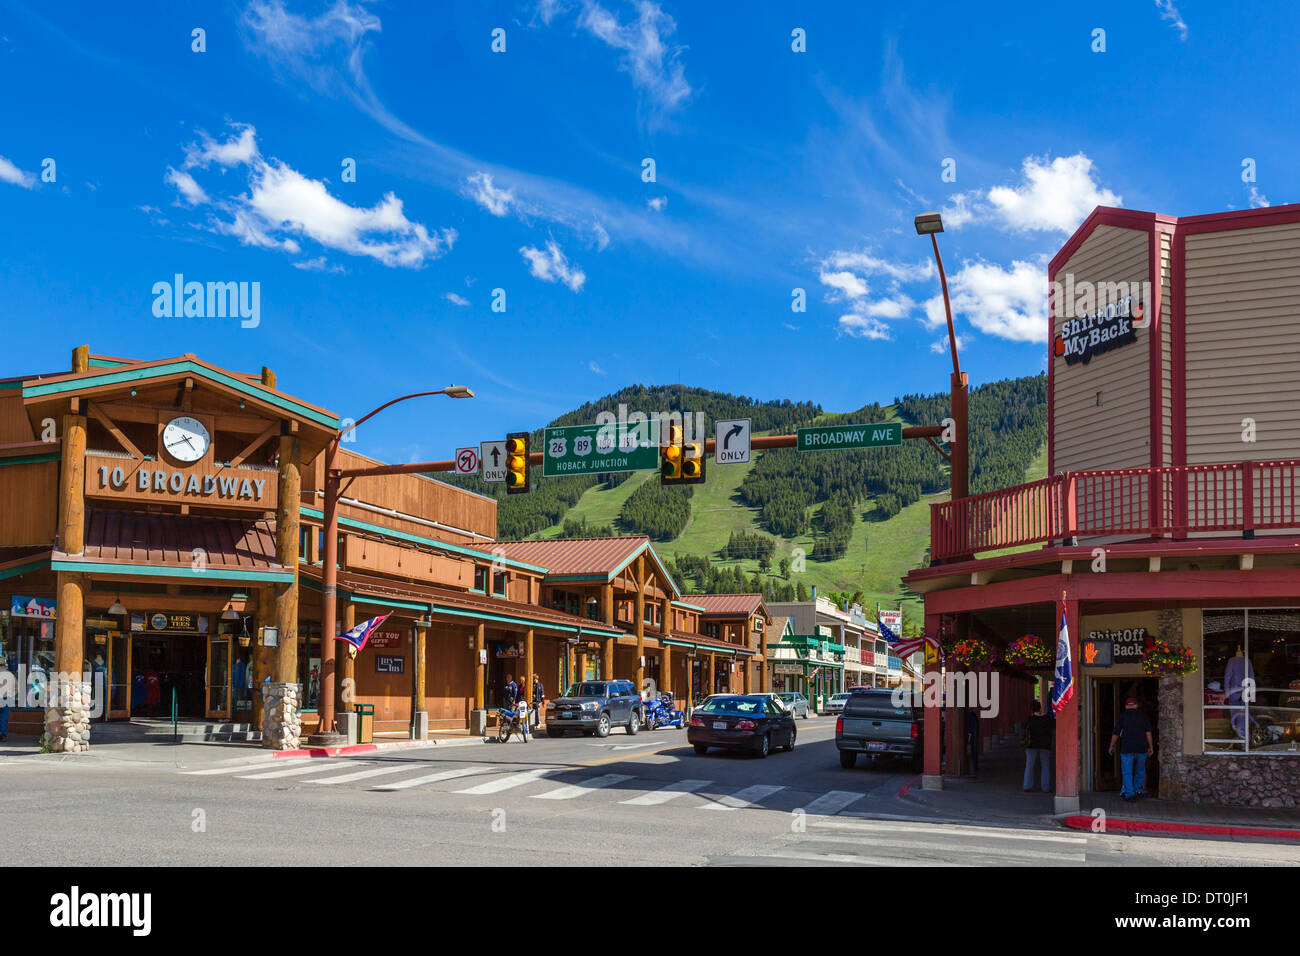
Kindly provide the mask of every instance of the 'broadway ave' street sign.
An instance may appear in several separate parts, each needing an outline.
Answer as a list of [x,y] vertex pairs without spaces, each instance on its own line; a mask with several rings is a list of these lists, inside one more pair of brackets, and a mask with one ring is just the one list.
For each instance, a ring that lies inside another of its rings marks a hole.
[[892,446],[899,446],[902,442],[902,424],[897,422],[872,424],[857,424],[801,428],[797,429],[797,448],[801,451],[853,449]]

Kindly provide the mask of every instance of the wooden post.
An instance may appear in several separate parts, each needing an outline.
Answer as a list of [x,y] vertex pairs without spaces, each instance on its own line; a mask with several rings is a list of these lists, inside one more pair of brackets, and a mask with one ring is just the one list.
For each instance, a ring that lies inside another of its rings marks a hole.
[[89,370],[89,346],[84,344],[75,348],[72,353],[72,366],[71,370],[75,373],[83,373]]
[[[75,681],[80,681],[84,668],[84,595],[86,584],[85,575],[73,572],[57,572],[57,605],[58,611],[55,622],[55,655],[54,668],[57,673]],[[54,690],[54,681],[48,681],[46,686]]]
[[[613,634],[604,638],[602,669],[601,678],[605,680],[614,679],[614,651],[616,638]],[[614,627],[614,589],[612,583],[608,583],[601,588],[601,606],[604,623],[609,627]]]
[[660,642],[661,646],[660,659],[660,689],[664,691],[670,691],[672,681],[671,676],[671,651],[668,640],[672,633],[673,623],[673,612],[667,583],[665,585],[665,595],[661,602],[661,622],[660,629],[661,635]]
[[574,651],[574,670],[572,680],[574,682],[585,680],[585,665],[586,661],[585,652],[581,645],[577,645]]
[[716,685],[715,676],[715,655],[710,651],[708,658],[708,664],[707,673],[708,681],[705,690],[705,697],[714,693]]
[[[356,679],[356,663],[348,645],[338,648],[339,665],[338,670],[339,676],[337,692],[337,713],[352,713],[357,694]],[[350,631],[356,624],[356,606],[348,599],[343,603],[341,618],[343,632]]]
[[84,552],[84,517],[85,461],[87,433],[85,416],[69,413],[62,417],[63,432],[60,480],[58,548],[66,554],[79,555]]
[[[924,741],[924,763],[922,789],[942,789],[942,750],[941,723],[942,709],[938,704],[941,700],[941,688],[935,687],[941,676],[937,659],[933,662],[924,664],[923,692],[929,691],[923,695],[924,715],[923,727]],[[927,614],[924,620],[924,634],[938,640],[940,633],[941,615]],[[932,699],[937,706],[928,706]],[[927,661],[931,656],[927,653]]]
[[416,693],[417,711],[426,711],[427,640],[429,627],[417,624],[416,629],[416,643],[415,647],[416,657]]
[[672,687],[672,646],[665,642],[662,647],[661,662],[661,674],[660,689],[664,692],[671,693]]
[[767,659],[768,649],[767,635],[770,621],[764,621],[764,627],[760,637],[760,659],[758,664],[759,670],[759,691],[763,693],[769,692],[771,688],[770,683],[769,667]]
[[634,605],[634,620],[636,640],[636,650],[637,658],[635,672],[635,684],[639,693],[643,688],[645,672],[644,662],[645,648],[645,590],[646,586],[645,557],[644,552],[637,560],[635,574],[637,589]]
[[474,710],[481,710],[485,709],[485,698],[486,664],[482,662],[483,653],[486,649],[485,638],[485,625],[484,621],[478,621],[476,628],[474,645],[475,649],[474,660]]
[[260,638],[261,627],[274,625],[274,586],[259,588],[257,611],[257,636],[253,657],[252,720],[254,729],[261,730],[264,705],[262,693],[263,683],[267,676],[273,672],[272,659],[275,651],[262,646]]
[[278,510],[277,519],[277,562],[295,573],[291,583],[275,585],[275,619],[279,635],[274,680],[283,683],[296,683],[298,678],[298,620],[298,589],[297,572],[299,548],[299,512],[301,497],[300,440],[285,427],[280,437],[279,448]]

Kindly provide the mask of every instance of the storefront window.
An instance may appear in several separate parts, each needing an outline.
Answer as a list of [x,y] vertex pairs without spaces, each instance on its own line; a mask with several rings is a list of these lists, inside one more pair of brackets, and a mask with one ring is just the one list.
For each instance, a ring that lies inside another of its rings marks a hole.
[[316,711],[319,705],[320,689],[321,655],[319,634],[311,632],[306,625],[300,624],[298,653],[299,679],[304,698],[303,711]]
[[1203,668],[1204,748],[1206,752],[1300,752],[1300,609],[1250,609],[1242,610],[1206,610],[1203,615]]
[[44,690],[50,673],[54,667],[54,638],[53,601],[48,601],[51,617],[15,615],[12,609],[0,619],[0,657],[19,682],[14,707],[38,707],[40,703],[36,695]]

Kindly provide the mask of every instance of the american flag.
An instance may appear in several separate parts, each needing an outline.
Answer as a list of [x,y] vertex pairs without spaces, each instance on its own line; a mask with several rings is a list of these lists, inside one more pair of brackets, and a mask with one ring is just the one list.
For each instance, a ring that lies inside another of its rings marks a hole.
[[879,631],[890,646],[891,651],[901,659],[905,659],[924,648],[927,644],[939,648],[939,642],[935,638],[926,636],[915,638],[905,639],[896,633],[883,622],[878,622]]

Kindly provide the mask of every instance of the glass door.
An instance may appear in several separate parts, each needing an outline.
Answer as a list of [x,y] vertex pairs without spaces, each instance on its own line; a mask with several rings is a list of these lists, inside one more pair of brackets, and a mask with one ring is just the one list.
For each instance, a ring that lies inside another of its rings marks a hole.
[[119,630],[109,631],[108,640],[108,719],[130,719],[131,648],[132,643],[130,634],[123,635]]
[[231,636],[227,632],[209,636],[207,646],[207,688],[205,714],[206,718],[230,719]]

